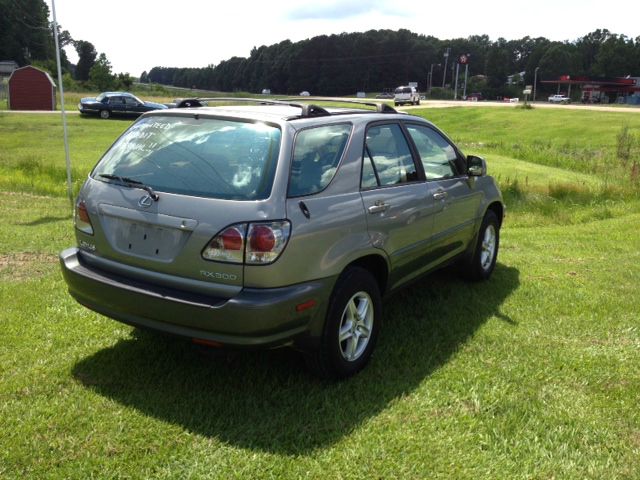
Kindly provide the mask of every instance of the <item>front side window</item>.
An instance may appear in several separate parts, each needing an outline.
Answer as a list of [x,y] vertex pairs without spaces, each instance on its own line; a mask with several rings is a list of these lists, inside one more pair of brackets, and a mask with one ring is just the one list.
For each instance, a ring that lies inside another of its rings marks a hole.
[[340,124],[319,127],[302,130],[296,137],[289,184],[289,197],[309,195],[321,191],[330,183],[334,176],[343,153],[351,130],[351,124]]
[[458,157],[456,152],[452,145],[438,133],[430,128],[424,126],[412,125],[407,125],[407,129],[412,138],[421,158],[427,180],[450,178],[457,176],[456,162]]
[[369,128],[367,132],[366,141],[364,152],[361,187],[365,189],[380,186],[389,186],[418,180],[418,174],[407,142],[399,125],[395,124],[380,125]]
[[266,124],[216,119],[165,116],[153,116],[139,120],[117,140],[100,161],[92,173],[92,178],[103,181],[105,174],[126,177],[139,181],[159,191],[220,199],[249,200],[265,199],[270,195],[280,148],[281,129]]

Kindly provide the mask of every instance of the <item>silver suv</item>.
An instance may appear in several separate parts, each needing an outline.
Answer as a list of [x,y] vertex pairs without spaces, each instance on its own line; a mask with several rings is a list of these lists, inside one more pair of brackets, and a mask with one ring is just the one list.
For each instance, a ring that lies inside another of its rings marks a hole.
[[457,260],[469,279],[488,279],[495,265],[504,210],[502,197],[482,158],[464,155],[439,129],[425,119],[400,113],[381,103],[374,110],[358,108],[323,108],[314,104],[258,99],[254,105],[175,109],[145,114],[117,139],[91,172],[77,198],[75,221],[77,245],[60,253],[61,267],[71,295],[82,305],[124,323],[183,336],[211,346],[273,347],[291,346],[304,352],[312,369],[322,377],[341,378],[357,373],[371,358],[382,323],[382,298],[432,270]]

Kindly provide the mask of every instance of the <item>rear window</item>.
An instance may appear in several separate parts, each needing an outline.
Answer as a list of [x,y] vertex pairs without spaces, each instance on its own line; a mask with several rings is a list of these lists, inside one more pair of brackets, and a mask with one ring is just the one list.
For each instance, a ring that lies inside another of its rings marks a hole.
[[279,128],[261,123],[187,117],[168,117],[155,116],[141,119],[122,135],[103,157],[91,174],[94,179],[103,180],[99,175],[108,174],[135,179],[159,191],[220,199],[255,200],[265,199],[270,195],[281,141],[281,132]]
[[408,94],[412,93],[411,87],[397,87],[395,91],[396,94]]

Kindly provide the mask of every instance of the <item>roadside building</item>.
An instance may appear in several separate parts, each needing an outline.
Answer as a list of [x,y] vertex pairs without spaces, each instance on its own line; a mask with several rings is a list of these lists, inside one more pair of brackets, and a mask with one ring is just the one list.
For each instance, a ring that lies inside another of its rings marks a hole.
[[612,103],[640,105],[640,77],[633,77],[629,76],[622,78],[596,78],[592,77],[563,75],[557,80],[544,80],[540,83],[551,85],[557,85],[558,94],[562,88],[566,87],[567,95],[571,96],[572,85],[581,89],[581,101],[584,103]]
[[18,69],[18,64],[14,61],[0,61],[0,101],[3,101],[7,99],[8,85],[8,80],[14,70]]
[[55,84],[48,73],[32,66],[26,66],[14,70],[9,79],[9,109],[14,110],[56,110],[56,105]]
[[13,72],[14,71],[18,68],[18,64],[14,61],[0,61],[0,78],[2,78],[6,77],[6,78],[10,77]]

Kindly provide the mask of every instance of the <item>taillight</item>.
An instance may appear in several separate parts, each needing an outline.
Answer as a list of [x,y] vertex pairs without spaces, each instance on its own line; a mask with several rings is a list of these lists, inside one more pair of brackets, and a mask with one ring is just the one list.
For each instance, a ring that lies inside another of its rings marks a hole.
[[244,255],[244,238],[246,229],[246,225],[242,224],[228,227],[213,238],[205,248],[202,253],[203,258],[209,260],[213,260],[234,263],[242,263]]
[[93,235],[93,229],[86,205],[83,201],[79,201],[76,205],[74,220],[75,226],[78,230],[90,235]]
[[275,261],[284,249],[290,234],[290,224],[287,220],[278,222],[260,223],[253,223],[249,224],[247,248],[245,260],[246,264],[266,264]]
[[284,249],[288,240],[290,232],[290,222],[285,221],[238,224],[227,227],[215,236],[207,245],[202,253],[204,259],[231,263],[262,264],[271,263],[277,259]]

